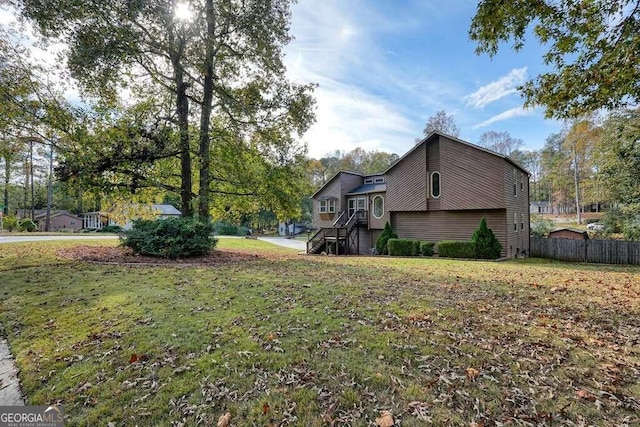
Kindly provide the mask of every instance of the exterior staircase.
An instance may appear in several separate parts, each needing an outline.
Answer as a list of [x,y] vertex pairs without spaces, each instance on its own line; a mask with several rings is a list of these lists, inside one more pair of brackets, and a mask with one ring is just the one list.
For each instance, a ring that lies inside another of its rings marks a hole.
[[[356,211],[349,217],[346,211],[342,211],[333,223],[332,227],[324,227],[318,230],[314,236],[310,238],[307,244],[307,254],[318,254],[328,250],[330,244],[334,244],[336,255],[341,254],[347,255],[353,250],[358,254],[358,231],[357,226],[364,218],[366,221],[366,211]],[[340,251],[342,245],[342,254]]]

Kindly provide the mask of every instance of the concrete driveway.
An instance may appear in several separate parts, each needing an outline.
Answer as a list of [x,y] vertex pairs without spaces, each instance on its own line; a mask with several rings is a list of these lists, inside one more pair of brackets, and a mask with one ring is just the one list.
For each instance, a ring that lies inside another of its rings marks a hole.
[[277,245],[300,251],[306,251],[306,242],[294,239],[290,239],[278,237],[258,237],[258,240],[260,240]]

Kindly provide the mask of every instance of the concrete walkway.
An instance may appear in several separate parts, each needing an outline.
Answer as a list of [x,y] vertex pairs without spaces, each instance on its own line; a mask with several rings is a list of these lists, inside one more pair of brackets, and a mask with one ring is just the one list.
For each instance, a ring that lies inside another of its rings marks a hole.
[[290,239],[279,237],[258,237],[258,240],[260,240],[280,246],[301,251],[306,251],[306,242],[294,239]]
[[24,400],[23,400],[17,375],[18,371],[6,340],[2,337],[0,337],[0,405],[7,406],[24,406]]

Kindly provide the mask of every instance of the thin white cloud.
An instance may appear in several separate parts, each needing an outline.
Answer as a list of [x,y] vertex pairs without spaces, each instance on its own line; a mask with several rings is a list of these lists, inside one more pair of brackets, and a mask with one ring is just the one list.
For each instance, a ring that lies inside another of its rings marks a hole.
[[496,115],[481,123],[474,126],[473,129],[476,129],[489,126],[490,125],[497,122],[506,120],[517,117],[523,117],[535,115],[535,111],[531,109],[525,109],[521,106],[519,106],[508,110]]
[[476,108],[481,108],[504,97],[517,92],[517,87],[526,81],[527,66],[521,68],[513,69],[506,75],[501,77],[497,80],[483,86],[476,91],[468,95],[463,98],[468,106],[472,106]]

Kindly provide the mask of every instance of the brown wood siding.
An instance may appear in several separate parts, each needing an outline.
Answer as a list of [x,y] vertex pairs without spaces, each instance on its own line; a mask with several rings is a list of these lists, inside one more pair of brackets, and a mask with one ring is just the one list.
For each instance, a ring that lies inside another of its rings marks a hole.
[[[516,257],[524,251],[528,254],[529,252],[530,221],[529,214],[529,186],[528,177],[526,173],[520,169],[504,160],[503,165],[504,189],[504,194],[506,209],[506,224],[507,236],[506,257]],[[517,230],[513,224],[517,218]],[[514,183],[516,187],[516,194],[514,197]],[[522,228],[522,223],[524,223],[524,231]],[[522,181],[522,189],[519,187]]]
[[504,226],[506,211],[501,210],[465,211],[402,212],[391,212],[391,226],[400,238],[405,238],[436,242],[443,240],[470,240],[474,231],[484,216],[487,223],[503,246],[502,256],[506,256],[506,231]]
[[506,208],[503,193],[503,172],[504,159],[467,145],[441,137],[440,142],[441,164],[441,208],[447,210],[502,209]]
[[431,174],[434,172],[440,172],[441,167],[440,162],[440,142],[439,139],[429,143],[427,147],[427,169],[426,190],[428,198],[428,210],[440,210],[441,206],[441,198],[433,198],[431,195]]
[[[347,209],[346,193],[362,184],[363,180],[361,176],[343,172],[330,182],[315,195],[313,201],[313,223],[315,228],[332,227],[334,221],[338,216],[341,211]],[[319,214],[318,209],[320,197],[336,197],[336,210],[335,214]]]
[[[313,223],[315,228],[331,227],[333,222],[337,217],[340,211],[340,204],[341,192],[340,179],[334,179],[313,198]],[[318,197],[336,197],[336,214],[322,214],[318,213],[319,203]]]
[[387,208],[389,212],[398,211],[420,211],[426,210],[427,205],[426,198],[426,150],[424,142],[413,151],[410,155],[403,159],[387,173],[386,177],[387,185]]
[[[387,206],[387,199],[385,193],[370,193],[369,196],[369,219],[368,221],[369,229],[383,229],[386,222],[389,221],[389,212]],[[373,199],[378,195],[383,197],[384,201],[384,210],[383,215],[379,220],[373,216]]]

